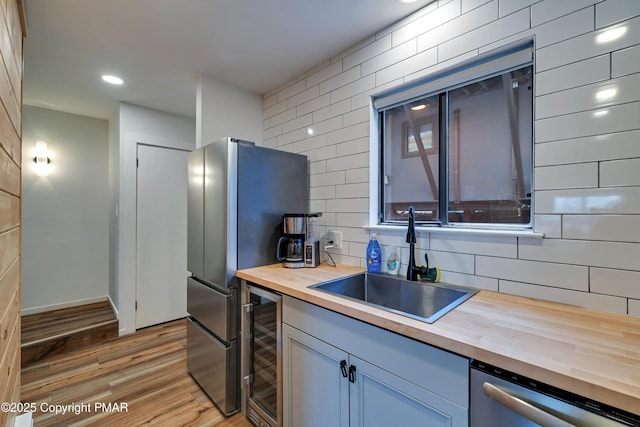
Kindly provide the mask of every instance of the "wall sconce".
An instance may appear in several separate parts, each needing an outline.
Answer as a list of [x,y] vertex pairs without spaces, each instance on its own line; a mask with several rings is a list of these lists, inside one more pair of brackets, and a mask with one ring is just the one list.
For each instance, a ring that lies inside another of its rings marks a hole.
[[38,176],[44,177],[48,175],[50,168],[51,159],[50,160],[46,142],[38,141],[36,143],[35,156],[33,160],[35,164],[34,168]]

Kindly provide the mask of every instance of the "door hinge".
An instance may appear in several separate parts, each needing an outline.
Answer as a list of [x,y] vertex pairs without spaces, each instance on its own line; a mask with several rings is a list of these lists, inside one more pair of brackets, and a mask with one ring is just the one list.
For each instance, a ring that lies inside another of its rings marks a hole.
[[243,311],[244,312],[246,313],[254,311],[253,310],[253,304],[251,303],[247,304],[243,304],[241,307]]
[[135,304],[135,310],[139,309],[138,308],[138,302],[136,299]]
[[139,158],[136,158],[136,168],[140,167],[139,166]]
[[253,375],[248,375],[243,378],[243,383],[246,385],[252,384],[254,380],[254,379]]

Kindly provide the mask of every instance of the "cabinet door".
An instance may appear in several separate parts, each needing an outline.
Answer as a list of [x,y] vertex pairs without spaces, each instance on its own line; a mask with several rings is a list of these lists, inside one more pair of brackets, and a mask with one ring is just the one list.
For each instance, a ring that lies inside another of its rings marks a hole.
[[282,327],[283,341],[283,426],[288,427],[296,427],[303,426],[307,427],[348,426],[349,420],[349,384],[348,379],[342,376],[340,364],[343,360],[348,363],[348,354],[328,344],[302,332],[284,323]]
[[350,426],[382,427],[395,426],[427,426],[432,427],[439,426],[462,427],[468,426],[468,415],[466,409],[408,381],[351,355],[350,364],[356,368],[355,382],[350,384]]

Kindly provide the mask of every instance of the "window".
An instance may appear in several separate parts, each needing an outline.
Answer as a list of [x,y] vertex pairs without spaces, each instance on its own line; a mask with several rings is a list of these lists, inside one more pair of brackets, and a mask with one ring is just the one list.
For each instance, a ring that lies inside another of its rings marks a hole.
[[380,153],[379,218],[381,223],[406,222],[409,206],[415,206],[417,222],[446,226],[530,228],[533,157],[533,70],[531,48],[529,44],[432,76],[426,81],[385,94],[373,99],[379,115],[380,135]]

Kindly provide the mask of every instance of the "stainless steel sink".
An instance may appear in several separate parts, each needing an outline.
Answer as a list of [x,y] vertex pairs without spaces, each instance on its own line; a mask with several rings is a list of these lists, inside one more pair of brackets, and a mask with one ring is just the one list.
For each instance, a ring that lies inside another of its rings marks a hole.
[[364,273],[358,275],[310,286],[311,288],[326,292],[382,309],[426,322],[432,323],[474,295],[478,290],[470,288],[426,282],[414,282],[392,276]]

